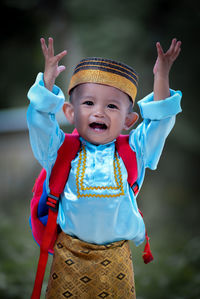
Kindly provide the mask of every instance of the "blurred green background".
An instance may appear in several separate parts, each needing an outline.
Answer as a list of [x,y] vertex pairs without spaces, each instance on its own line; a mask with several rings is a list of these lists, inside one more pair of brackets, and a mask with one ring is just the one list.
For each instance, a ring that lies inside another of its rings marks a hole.
[[[138,199],[139,207],[143,210],[148,231],[151,237],[151,245],[155,260],[148,265],[144,265],[141,256],[143,245],[138,248],[132,246],[137,295],[138,299],[200,299],[200,257],[199,210],[200,206],[199,185],[200,148],[199,127],[199,72],[200,66],[199,55],[200,51],[199,36],[200,13],[198,1],[147,0],[81,0],[2,0],[0,6],[1,39],[0,56],[1,61],[0,100],[0,191],[0,299],[24,299],[30,297],[35,275],[39,250],[32,237],[28,222],[32,186],[40,169],[32,154],[24,118],[28,102],[26,96],[28,90],[33,83],[38,72],[43,70],[43,58],[41,53],[39,40],[41,36],[46,38],[52,36],[55,40],[55,49],[57,53],[66,48],[69,55],[62,61],[68,68],[60,77],[57,82],[66,94],[67,87],[73,66],[82,58],[89,56],[100,56],[122,61],[134,67],[140,77],[139,89],[137,99],[141,98],[152,91],[153,78],[152,70],[156,57],[155,42],[160,41],[164,49],[168,48],[172,38],[176,37],[182,41],[182,51],[171,72],[170,81],[171,88],[183,91],[182,112],[177,118],[176,126],[168,139],[156,172],[147,171],[146,179]],[[71,130],[63,125],[63,129]]]

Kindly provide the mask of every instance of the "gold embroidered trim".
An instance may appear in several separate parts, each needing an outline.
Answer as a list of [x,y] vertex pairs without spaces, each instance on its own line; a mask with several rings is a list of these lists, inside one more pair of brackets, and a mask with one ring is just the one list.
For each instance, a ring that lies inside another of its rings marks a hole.
[[[86,166],[86,160],[87,156],[85,147],[86,146],[82,145],[79,156],[79,158],[76,176],[76,180],[77,194],[78,198],[83,197],[117,197],[123,195],[124,195],[124,191],[123,187],[121,170],[120,166],[119,159],[116,152],[115,151],[115,156],[113,164],[114,168],[114,173],[115,181],[117,186],[100,186],[84,187],[84,182],[83,184],[85,174]],[[81,194],[80,191],[88,191],[90,190],[119,190],[121,191],[117,194],[91,194],[93,193],[85,194]],[[81,164],[82,166],[82,171],[81,168]],[[118,172],[118,176],[117,178],[117,174]],[[79,180],[80,177],[80,182]]]
[[117,74],[104,72],[102,71],[96,70],[90,69],[92,70],[81,70],[73,75],[70,82],[68,90],[68,94],[70,94],[70,91],[76,86],[83,83],[90,83],[88,82],[103,84],[117,88],[126,93],[131,97],[134,103],[137,92],[137,88],[135,84],[133,83],[128,79]]

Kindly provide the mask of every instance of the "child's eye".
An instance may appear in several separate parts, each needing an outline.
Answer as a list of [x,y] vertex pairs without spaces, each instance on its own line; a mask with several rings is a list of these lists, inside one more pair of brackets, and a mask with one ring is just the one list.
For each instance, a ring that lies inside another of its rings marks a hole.
[[88,101],[83,102],[84,105],[92,106],[93,104],[93,102],[88,100]]
[[114,104],[110,104],[109,103],[108,108],[114,109],[118,109],[118,107]]

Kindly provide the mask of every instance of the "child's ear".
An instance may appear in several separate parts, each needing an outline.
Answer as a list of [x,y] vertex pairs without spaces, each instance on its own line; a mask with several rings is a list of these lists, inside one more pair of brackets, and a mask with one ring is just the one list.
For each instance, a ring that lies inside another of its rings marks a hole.
[[125,123],[124,126],[124,130],[129,130],[137,121],[139,117],[139,115],[135,112],[130,112],[126,117]]
[[71,103],[67,102],[65,102],[63,106],[63,111],[65,115],[65,116],[70,123],[70,124],[74,124],[74,107]]

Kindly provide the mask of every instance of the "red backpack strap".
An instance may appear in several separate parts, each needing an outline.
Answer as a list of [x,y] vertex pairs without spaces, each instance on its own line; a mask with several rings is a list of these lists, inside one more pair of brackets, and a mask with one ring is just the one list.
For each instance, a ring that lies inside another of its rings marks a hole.
[[62,145],[58,151],[57,159],[52,170],[49,182],[50,194],[48,194],[47,203],[49,207],[48,218],[40,248],[40,255],[37,270],[34,286],[32,294],[31,299],[39,299],[40,297],[45,271],[48,258],[48,249],[52,246],[52,242],[56,241],[54,240],[57,233],[57,222],[58,206],[59,198],[64,189],[71,167],[71,162],[75,157],[79,149],[80,145],[79,136],[76,134],[66,134],[65,139]]
[[[137,183],[138,174],[137,167],[137,163],[136,154],[131,148],[129,144],[129,135],[120,135],[116,140],[116,144],[115,144],[117,151],[119,155],[122,159],[127,170],[128,175],[128,179],[127,179],[129,184],[132,188],[135,195],[139,192],[139,187]],[[153,256],[151,252],[149,241],[149,238],[146,231],[145,235],[146,241],[146,242],[143,254],[143,259],[145,264],[146,264],[153,260]],[[144,217],[143,216],[142,212],[138,209],[138,210],[142,217]]]
[[[137,186],[137,179],[138,175],[137,168],[137,163],[136,154],[131,148],[129,144],[129,135],[120,135],[116,140],[115,147],[116,145],[116,149],[119,155],[122,159],[127,170],[128,175],[128,179],[127,179],[130,186],[132,187],[136,184]],[[138,185],[137,188],[133,188],[136,190],[133,190],[135,194],[139,191]]]
[[65,134],[65,139],[62,145],[58,151],[58,153],[56,161],[51,173],[49,184],[50,192],[52,194],[55,196],[60,196],[64,189],[66,182],[68,178],[69,172],[71,168],[71,161],[75,158],[78,151],[80,147],[79,135],[75,134]]

